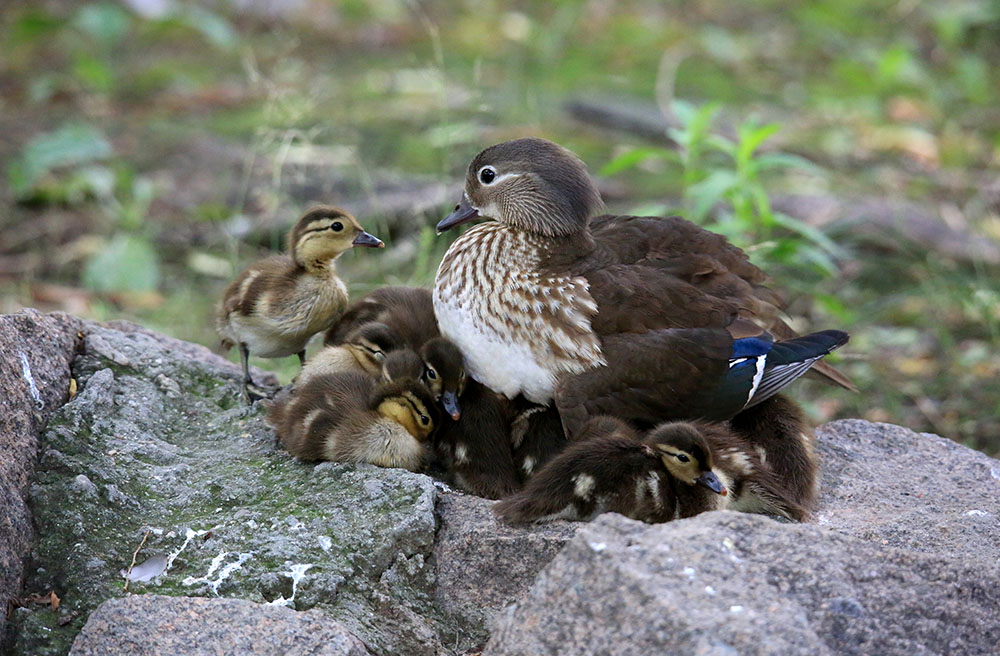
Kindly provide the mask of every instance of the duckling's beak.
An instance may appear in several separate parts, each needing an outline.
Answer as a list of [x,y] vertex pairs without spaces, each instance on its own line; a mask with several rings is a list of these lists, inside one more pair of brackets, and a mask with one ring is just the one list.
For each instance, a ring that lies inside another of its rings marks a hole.
[[441,398],[441,402],[444,408],[455,421],[459,421],[461,414],[461,410],[455,392],[451,391],[444,391]]
[[714,472],[710,471],[705,472],[695,479],[695,483],[705,487],[720,495],[725,496],[728,494],[728,490],[724,487]]
[[454,211],[437,223],[436,228],[438,235],[446,230],[455,226],[471,221],[479,216],[478,211],[471,206],[467,197],[464,194],[461,202],[456,206]]
[[353,240],[352,245],[358,246],[384,248],[385,246],[383,241],[371,234],[365,231],[363,231]]

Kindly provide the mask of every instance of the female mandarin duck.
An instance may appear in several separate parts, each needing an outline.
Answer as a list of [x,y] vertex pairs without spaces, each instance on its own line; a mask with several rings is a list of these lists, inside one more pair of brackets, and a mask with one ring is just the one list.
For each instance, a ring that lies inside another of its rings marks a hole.
[[648,428],[667,419],[725,420],[767,399],[812,367],[833,381],[850,388],[847,378],[816,361],[848,341],[847,333],[830,330],[799,337],[780,319],[780,299],[764,285],[766,276],[724,238],[677,217],[594,216],[602,201],[582,162],[568,150],[542,139],[526,138],[498,144],[479,153],[468,168],[464,199],[437,227],[439,232],[482,216],[493,219],[466,232],[451,245],[437,272],[433,298],[440,331],[460,347],[470,376],[512,399],[520,394],[539,404],[556,403],[567,436],[575,434],[590,415],[611,414]]

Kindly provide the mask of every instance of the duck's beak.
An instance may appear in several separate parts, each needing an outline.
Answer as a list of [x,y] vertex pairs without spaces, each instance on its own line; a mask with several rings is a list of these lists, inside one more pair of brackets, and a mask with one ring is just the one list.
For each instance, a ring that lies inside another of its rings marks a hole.
[[356,236],[352,243],[355,246],[371,247],[384,248],[385,245],[383,241],[371,234],[363,230],[358,236]]
[[720,495],[724,496],[728,495],[728,491],[723,485],[714,472],[710,471],[705,472],[695,479],[695,483],[705,487]]
[[453,212],[437,223],[436,228],[438,235],[448,229],[475,219],[479,215],[477,210],[470,205],[467,197],[464,194],[461,202],[455,208]]
[[449,414],[453,420],[458,421],[461,415],[461,410],[458,402],[456,393],[452,391],[444,391],[441,398],[441,402],[444,408]]

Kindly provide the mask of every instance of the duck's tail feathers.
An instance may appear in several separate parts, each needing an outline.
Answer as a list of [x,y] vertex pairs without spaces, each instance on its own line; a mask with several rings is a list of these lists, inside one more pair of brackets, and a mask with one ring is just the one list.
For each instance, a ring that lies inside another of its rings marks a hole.
[[751,407],[775,395],[792,382],[804,374],[819,360],[834,350],[847,343],[849,336],[846,332],[835,330],[825,330],[792,339],[774,343],[772,349],[767,353],[764,371],[759,383],[752,392],[745,408]]

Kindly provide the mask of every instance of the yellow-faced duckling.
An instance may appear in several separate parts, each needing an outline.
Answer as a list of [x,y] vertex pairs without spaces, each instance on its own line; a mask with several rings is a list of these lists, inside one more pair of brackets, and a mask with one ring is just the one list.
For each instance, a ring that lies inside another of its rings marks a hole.
[[848,340],[843,331],[825,331],[799,338],[781,318],[781,300],[765,286],[766,276],[726,239],[679,217],[594,216],[603,203],[581,160],[568,150],[542,139],[526,138],[498,144],[479,153],[468,168],[464,195],[455,211],[437,224],[439,232],[480,217],[492,219],[467,231],[451,245],[438,268],[432,300],[441,333],[460,347],[470,376],[511,399],[522,393],[530,401],[546,405],[555,400],[567,436],[575,434],[590,415],[609,413],[646,426],[681,417],[726,420],[770,396],[812,367],[833,382],[850,387],[849,380],[817,361]]
[[402,341],[394,331],[384,324],[377,322],[370,322],[361,325],[350,333],[340,345],[324,347],[311,357],[303,367],[294,384],[301,385],[315,376],[348,371],[362,372],[374,377],[381,375],[383,365],[388,355],[402,347]]
[[267,358],[277,358],[296,354],[304,364],[306,343],[312,336],[329,328],[343,313],[348,303],[348,290],[337,274],[333,260],[355,246],[384,247],[384,243],[364,230],[355,218],[345,211],[334,207],[320,206],[309,210],[290,231],[287,238],[287,254],[273,256],[254,263],[236,278],[225,291],[217,319],[217,327],[224,348],[239,346],[243,370],[243,393],[248,402],[265,395],[253,384],[248,367],[249,354]]
[[402,344],[416,351],[430,340],[440,335],[434,314],[431,290],[415,287],[390,286],[377,289],[350,304],[339,321],[328,330],[324,338],[324,344],[335,345],[342,343],[352,331],[364,323],[375,321],[388,325],[399,337]]
[[704,511],[726,508],[729,502],[728,481],[716,466],[711,448],[700,431],[689,423],[670,423],[659,426],[644,438],[622,421],[609,416],[599,416],[589,420],[574,441],[532,477],[521,491],[495,505],[493,510],[507,522],[518,523],[554,519],[590,519],[602,512],[615,512],[649,523],[657,523],[694,515]]
[[401,380],[382,384],[363,372],[344,372],[336,374],[325,374],[310,379],[285,400],[274,402],[267,421],[274,427],[279,439],[289,452],[303,460],[328,460],[340,462],[366,462],[385,467],[399,467],[417,471],[424,466],[428,451],[428,443],[438,415],[432,399],[422,384],[411,380]]

